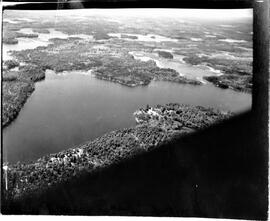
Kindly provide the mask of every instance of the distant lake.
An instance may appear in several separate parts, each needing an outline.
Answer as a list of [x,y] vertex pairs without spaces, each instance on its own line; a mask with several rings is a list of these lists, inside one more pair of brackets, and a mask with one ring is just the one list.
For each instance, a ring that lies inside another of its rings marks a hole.
[[210,84],[199,86],[158,81],[151,82],[149,86],[131,88],[115,83],[94,78],[89,72],[83,72],[77,71],[58,74],[48,70],[44,81],[36,83],[36,88],[20,112],[16,120],[3,130],[3,141],[4,161],[13,162],[34,160],[46,154],[59,152],[60,151],[90,140],[102,135],[107,132],[117,129],[129,127],[135,125],[133,114],[137,109],[148,105],[164,104],[172,102],[195,105],[199,105],[240,112],[250,108],[251,104],[251,95],[237,92],[228,89],[224,90],[216,87]]
[[39,33],[33,32],[33,28],[23,28],[18,31],[19,33],[32,34],[38,34],[38,38],[27,38],[23,37],[21,38],[17,38],[18,40],[18,44],[3,44],[3,60],[7,60],[12,59],[12,56],[10,56],[9,51],[19,51],[28,49],[32,49],[36,48],[40,46],[47,46],[51,43],[50,40],[52,38],[57,38],[66,39],[70,37],[78,37],[84,39],[92,39],[94,38],[90,35],[79,34],[73,35],[68,35],[62,32],[58,31],[53,28],[48,28],[49,33]]
[[132,52],[129,52],[134,58],[143,61],[147,61],[151,60],[155,61],[157,66],[161,68],[168,68],[176,70],[179,74],[181,76],[183,76],[190,79],[196,79],[202,82],[203,83],[208,83],[202,78],[205,76],[212,76],[216,75],[217,76],[222,74],[220,70],[216,70],[208,66],[202,65],[194,65],[188,64],[183,61],[184,56],[178,55],[177,55],[172,52],[170,53],[173,55],[173,59],[167,59],[159,57],[156,53],[135,52],[131,51]]

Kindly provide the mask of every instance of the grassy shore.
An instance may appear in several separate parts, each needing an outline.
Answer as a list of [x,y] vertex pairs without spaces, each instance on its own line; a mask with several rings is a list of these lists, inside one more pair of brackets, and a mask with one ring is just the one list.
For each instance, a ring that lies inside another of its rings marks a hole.
[[73,148],[57,153],[48,155],[41,158],[34,162],[27,164],[19,163],[12,165],[8,165],[7,173],[8,179],[8,190],[4,191],[4,197],[11,200],[18,199],[26,194],[36,193],[57,184],[65,181],[84,172],[92,172],[100,168],[103,168],[143,152],[149,151],[167,142],[176,137],[207,127],[212,124],[219,122],[231,116],[231,113],[223,113],[214,109],[176,104],[168,104],[166,105],[159,105],[155,107],[147,107],[136,111],[134,115],[138,125],[134,127],[118,130],[110,132],[100,137]]

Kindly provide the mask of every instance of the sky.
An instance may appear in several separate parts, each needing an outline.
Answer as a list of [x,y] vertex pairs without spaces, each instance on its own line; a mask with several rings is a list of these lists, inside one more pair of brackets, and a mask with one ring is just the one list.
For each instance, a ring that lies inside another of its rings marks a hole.
[[[253,10],[251,9],[92,9],[94,14],[95,13],[104,13],[104,12],[109,15],[126,16],[138,16],[142,15],[150,17],[166,17],[170,16],[175,17],[191,18],[206,19],[229,19],[248,18],[252,18],[252,16]],[[82,12],[84,11],[83,9]]]
[[[152,17],[172,17],[200,19],[209,19],[226,20],[230,20],[242,18],[252,18],[253,9],[91,9],[91,13],[96,14],[94,13],[101,14],[105,14],[109,16],[120,16],[118,17],[132,16],[139,17],[137,16]],[[89,14],[89,9],[76,9],[78,10],[73,10],[75,14],[79,13],[82,15],[85,13]],[[58,14],[71,14],[69,10],[63,10]],[[8,2],[2,2],[3,5],[15,4]],[[80,4],[79,2],[75,4]]]
[[52,13],[65,16],[67,15],[69,16],[74,15],[83,17],[85,15],[96,15],[94,14],[100,15],[111,16],[116,18],[133,17],[160,18],[165,17],[169,17],[183,19],[203,20],[226,21],[232,21],[240,19],[244,19],[248,18],[251,19],[253,15],[253,9],[77,9],[75,10],[66,10],[50,11]]
[[[144,8],[144,9],[137,8],[135,9],[85,9],[63,10],[57,10],[45,11],[48,16],[58,17],[56,16],[83,17],[86,15],[102,15],[115,18],[135,17],[153,18],[153,19],[165,17],[170,18],[178,18],[184,21],[187,20],[193,21],[220,22],[231,22],[236,21],[240,19],[252,19],[253,15],[253,9],[167,9],[155,8],[149,9]],[[26,11],[33,14],[40,13],[40,11]]]

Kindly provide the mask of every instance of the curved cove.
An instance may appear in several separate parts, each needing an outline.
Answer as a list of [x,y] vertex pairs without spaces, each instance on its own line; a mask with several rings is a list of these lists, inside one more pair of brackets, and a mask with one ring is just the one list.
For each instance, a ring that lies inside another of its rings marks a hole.
[[179,84],[170,82],[156,81],[151,82],[148,86],[131,88],[112,82],[97,79],[88,72],[75,71],[56,74],[52,71],[46,70],[46,80],[36,83],[35,90],[29,98],[17,118],[13,123],[3,130],[4,160],[10,163],[23,162],[37,159],[43,155],[57,152],[93,139],[110,131],[135,125],[135,121],[133,114],[137,109],[149,105],[163,104],[173,102],[217,108],[224,110],[230,110],[236,112],[240,112],[250,108],[251,104],[251,98],[250,94],[241,93],[230,90],[223,90],[214,86],[209,84],[198,86]]

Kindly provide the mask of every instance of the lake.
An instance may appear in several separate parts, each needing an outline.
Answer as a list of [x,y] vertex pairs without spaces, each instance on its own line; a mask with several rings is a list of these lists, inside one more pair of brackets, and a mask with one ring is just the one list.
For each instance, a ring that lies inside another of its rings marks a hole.
[[49,39],[55,38],[68,39],[66,38],[73,37],[78,37],[83,39],[92,40],[94,36],[81,34],[72,35],[68,35],[62,32],[58,31],[53,28],[46,29],[50,32],[48,33],[35,33],[32,28],[23,28],[18,31],[19,33],[30,34],[38,34],[38,38],[27,38],[23,37],[21,38],[17,38],[18,40],[18,44],[3,44],[3,60],[7,60],[12,59],[12,57],[9,52],[10,51],[17,51],[36,48],[40,46],[47,46],[51,43]]
[[251,96],[248,94],[235,92],[231,90],[223,90],[209,84],[200,86],[187,85],[168,82],[156,81],[152,82],[149,86],[143,87],[130,88],[119,84],[101,80],[95,78],[86,72],[71,72],[63,74],[56,74],[52,71],[46,71],[46,80],[36,83],[36,89],[27,101],[16,120],[3,130],[4,160],[13,163],[20,161],[27,161],[36,159],[46,154],[58,152],[60,151],[90,140],[116,129],[128,127],[135,125],[135,121],[132,113],[139,108],[147,105],[166,104],[164,103],[175,102],[196,105],[208,106],[225,110],[242,111],[250,108],[251,102]]
[[[147,86],[131,88],[112,82],[97,79],[91,75],[91,71],[75,71],[56,74],[50,70],[46,70],[46,79],[35,84],[35,91],[28,99],[18,116],[8,127],[3,130],[3,159],[9,163],[26,162],[37,159],[47,154],[55,153],[93,139],[113,130],[134,126],[136,124],[133,114],[138,108],[144,107],[148,104],[151,105],[164,104],[172,102],[210,107],[236,112],[240,112],[251,108],[251,95],[234,91],[229,89],[225,90],[216,87],[210,83],[206,83],[200,86],[159,81],[153,81]],[[220,74],[217,70],[212,70],[205,66],[194,66],[186,64],[182,61],[183,56],[175,55],[175,60],[170,60],[158,57],[156,53],[147,54],[135,52],[131,52],[136,59],[147,60],[155,60],[158,66],[177,70],[181,74],[187,77],[196,78],[202,80],[202,77],[207,75]],[[15,45],[3,45],[3,59],[10,59],[9,50],[20,50],[34,48],[38,46],[45,46],[49,44],[49,39],[53,37],[66,38],[71,36],[62,33],[53,29],[49,29],[50,34],[39,34],[39,38],[33,39],[19,38],[19,44]],[[93,40],[91,35],[71,35],[87,39]],[[32,33],[31,29],[22,29],[21,32],[26,33]],[[156,36],[155,40],[163,40],[161,36]]]

